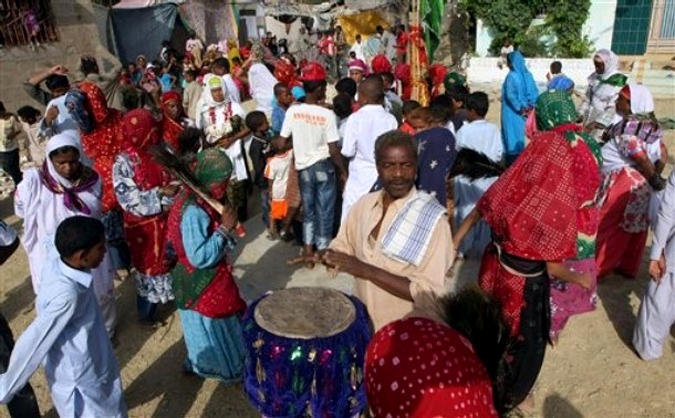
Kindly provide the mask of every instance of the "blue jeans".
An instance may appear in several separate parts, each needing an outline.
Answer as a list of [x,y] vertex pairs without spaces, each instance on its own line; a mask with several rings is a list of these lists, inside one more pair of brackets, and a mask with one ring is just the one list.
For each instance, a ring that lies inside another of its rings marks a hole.
[[261,189],[260,194],[262,214],[262,221],[266,229],[269,225],[269,219],[270,209],[269,194],[267,189]]
[[299,183],[303,207],[303,239],[306,246],[315,245],[317,250],[322,250],[327,248],[332,238],[335,203],[337,189],[335,168],[329,158],[318,162],[309,167],[299,171]]

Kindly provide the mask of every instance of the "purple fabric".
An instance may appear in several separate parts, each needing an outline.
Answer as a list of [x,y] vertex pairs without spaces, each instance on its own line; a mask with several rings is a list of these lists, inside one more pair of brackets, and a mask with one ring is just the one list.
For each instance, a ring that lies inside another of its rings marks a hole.
[[550,335],[553,339],[561,332],[570,316],[595,310],[597,299],[596,291],[597,281],[597,270],[594,257],[588,259],[573,261],[564,261],[564,266],[573,270],[578,273],[584,273],[589,272],[593,278],[592,289],[586,289],[576,284],[568,283],[562,281],[554,277],[551,278],[551,287],[550,292],[551,304],[551,318]]
[[64,203],[67,208],[87,215],[91,215],[91,209],[79,198],[78,193],[86,191],[95,185],[99,180],[99,175],[95,171],[83,166],[85,181],[81,184],[70,188],[66,187],[59,182],[49,173],[46,159],[40,171],[40,177],[43,183],[52,193],[64,195]]

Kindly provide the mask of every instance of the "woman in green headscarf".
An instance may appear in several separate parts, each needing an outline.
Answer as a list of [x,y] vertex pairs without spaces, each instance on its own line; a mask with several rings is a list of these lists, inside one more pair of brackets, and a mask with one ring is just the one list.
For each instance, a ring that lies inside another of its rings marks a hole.
[[598,191],[601,179],[600,168],[602,164],[601,148],[592,136],[583,132],[581,125],[574,123],[577,118],[575,105],[569,94],[563,91],[549,91],[540,95],[536,103],[536,113],[537,127],[540,131],[533,140],[543,135],[562,135],[572,146],[576,162],[573,174],[575,178],[574,183],[581,196],[586,196],[577,212],[577,259],[564,261],[564,266],[578,273],[588,273],[592,280],[589,287],[585,288],[575,283],[566,282],[551,276],[551,318],[550,337],[554,342],[565,325],[570,316],[594,310],[597,300],[596,290],[597,274],[595,259],[596,238],[599,222],[599,209],[592,198]]
[[[222,216],[191,190],[186,187],[176,199],[169,216],[168,236],[176,252],[178,263],[172,273],[175,298],[182,324],[187,351],[187,358],[184,364],[185,369],[206,378],[215,378],[224,382],[232,382],[241,378],[245,355],[240,316],[246,307],[232,275],[232,268],[225,255],[234,248],[235,241],[232,232],[237,220],[236,211],[226,203]],[[213,198],[220,201],[224,199],[232,170],[232,163],[224,152],[214,147],[197,154],[193,167],[194,174],[204,190]]]
[[466,86],[466,81],[465,77],[458,73],[453,71],[446,75],[443,81],[446,93],[450,90],[452,86]]

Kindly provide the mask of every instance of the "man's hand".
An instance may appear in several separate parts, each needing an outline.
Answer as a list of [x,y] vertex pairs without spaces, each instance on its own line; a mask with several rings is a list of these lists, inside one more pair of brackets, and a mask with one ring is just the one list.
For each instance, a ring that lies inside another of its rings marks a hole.
[[47,125],[51,125],[54,120],[59,116],[59,110],[57,106],[51,106],[47,111],[45,115],[45,120],[47,124]]
[[228,148],[232,145],[235,140],[236,139],[232,136],[224,136],[217,140],[217,145],[227,149]]
[[61,65],[57,65],[49,69],[49,73],[51,74],[64,75],[68,73],[68,69],[65,67]]
[[656,283],[660,283],[663,276],[664,276],[666,269],[665,257],[662,254],[659,260],[651,260],[649,266],[648,270],[651,277]]
[[163,196],[171,197],[175,195],[176,194],[178,190],[178,186],[176,185],[166,185],[168,186],[163,186],[159,188],[159,193]]
[[329,267],[341,272],[345,272],[359,278],[363,279],[367,278],[370,267],[369,265],[361,261],[354,256],[331,250],[326,250],[322,257],[323,263]]
[[223,212],[220,220],[221,224],[225,229],[230,230],[234,228],[236,224],[237,220],[237,212],[230,204],[225,204],[224,207]]

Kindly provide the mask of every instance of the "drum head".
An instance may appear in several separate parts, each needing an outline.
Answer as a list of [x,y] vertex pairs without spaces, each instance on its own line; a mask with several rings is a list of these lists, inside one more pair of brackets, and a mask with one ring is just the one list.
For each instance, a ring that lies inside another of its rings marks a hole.
[[356,310],[350,299],[342,293],[336,290],[325,288],[293,288],[276,291],[261,300],[256,307],[254,313],[254,319],[259,326],[269,332],[282,337],[298,339],[306,339],[330,337],[344,331],[354,322],[356,315]]

